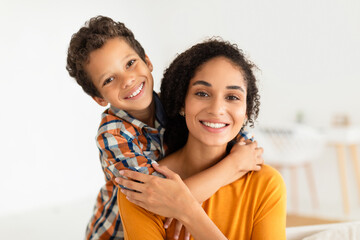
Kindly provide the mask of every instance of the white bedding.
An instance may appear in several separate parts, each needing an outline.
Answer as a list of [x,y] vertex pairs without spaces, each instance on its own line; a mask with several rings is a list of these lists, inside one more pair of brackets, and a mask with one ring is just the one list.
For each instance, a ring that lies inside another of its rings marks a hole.
[[286,229],[287,233],[287,239],[290,240],[360,240],[360,220],[355,222],[349,222],[332,224],[316,225],[305,226],[297,227],[290,227]]

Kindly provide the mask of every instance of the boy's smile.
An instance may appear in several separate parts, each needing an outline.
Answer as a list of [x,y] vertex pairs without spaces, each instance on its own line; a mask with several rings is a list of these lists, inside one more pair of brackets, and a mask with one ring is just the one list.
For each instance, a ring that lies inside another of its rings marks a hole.
[[146,63],[140,58],[133,48],[128,45],[126,41],[117,37],[109,40],[100,48],[90,53],[89,63],[84,67],[96,87],[100,93],[102,97],[94,97],[94,99],[100,106],[107,106],[108,103],[117,108],[126,111],[134,117],[139,119],[139,116],[143,116],[144,112],[149,111],[153,96],[153,78],[151,74],[153,67],[148,57],[145,57]]
[[141,83],[135,91],[127,97],[124,98],[127,99],[135,99],[135,97],[140,97],[139,94],[142,95],[139,93],[143,93],[142,90],[144,86],[144,83]]

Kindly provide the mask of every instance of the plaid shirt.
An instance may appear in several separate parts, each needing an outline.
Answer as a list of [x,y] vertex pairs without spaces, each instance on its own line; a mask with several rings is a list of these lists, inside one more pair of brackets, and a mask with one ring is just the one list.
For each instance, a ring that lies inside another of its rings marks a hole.
[[93,215],[87,227],[86,234],[86,239],[115,239],[113,240],[123,239],[123,231],[117,203],[117,190],[118,186],[114,179],[119,176],[119,170],[124,169],[129,169],[147,174],[158,175],[151,166],[153,162],[165,156],[165,151],[163,143],[164,126],[165,114],[157,94],[154,92],[154,97],[156,113],[155,128],[150,127],[142,122],[134,118],[127,113],[112,106],[103,113],[101,123],[96,138],[97,142],[97,146],[100,152],[100,159],[106,182],[99,192],[95,206]]

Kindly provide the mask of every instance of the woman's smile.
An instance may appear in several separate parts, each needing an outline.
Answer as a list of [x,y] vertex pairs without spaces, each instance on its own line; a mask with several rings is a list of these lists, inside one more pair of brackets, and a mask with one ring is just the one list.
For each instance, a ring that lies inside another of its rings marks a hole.
[[242,73],[238,67],[235,67],[231,61],[224,57],[217,57],[203,64],[190,81],[188,91],[185,100],[185,115],[186,121],[189,131],[189,140],[191,139],[199,141],[206,145],[213,146],[225,145],[235,137],[241,129],[246,118],[246,85]]

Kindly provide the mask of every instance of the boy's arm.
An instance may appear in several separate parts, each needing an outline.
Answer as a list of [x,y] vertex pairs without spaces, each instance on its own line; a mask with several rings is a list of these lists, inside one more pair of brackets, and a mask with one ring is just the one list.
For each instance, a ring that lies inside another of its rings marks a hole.
[[[120,174],[126,178],[115,178],[118,183],[136,191],[137,200],[141,201],[144,208],[157,214],[161,214],[162,211],[167,211],[171,212],[177,210],[181,206],[176,206],[176,203],[172,199],[173,197],[177,197],[177,194],[182,194],[177,192],[175,187],[171,185],[167,179],[163,179],[152,176],[148,176],[130,171],[120,171]],[[202,202],[203,199],[206,200],[206,196],[211,195],[228,182],[234,181],[237,176],[245,174],[235,169],[239,168],[241,167],[234,167],[233,158],[228,158],[219,162],[217,165],[187,179],[190,184],[186,185],[191,193],[198,202]],[[234,153],[233,157],[237,156],[235,153],[243,156],[240,161],[246,164],[239,164],[239,166],[247,166],[246,163],[253,162],[249,165],[258,170],[261,168],[257,165],[262,163],[262,158],[257,156],[262,153],[262,149],[257,147],[257,142],[252,142],[245,145],[238,144],[233,147],[240,149],[233,149]],[[220,174],[224,176],[224,180],[219,177],[218,170],[225,171]],[[227,168],[233,173],[226,172]],[[193,188],[192,192],[189,186]],[[200,189],[202,188],[207,188],[204,190]],[[243,170],[246,172],[249,170]]]
[[249,140],[246,142],[239,142],[234,145],[229,155],[213,166],[193,176],[184,180],[185,183],[200,204],[209,198],[220,188],[231,183],[245,175],[249,171],[256,171],[260,170],[263,163],[262,155],[263,149],[257,147],[257,142],[252,142]]
[[112,127],[109,130],[99,133],[96,140],[97,146],[100,152],[100,159],[101,163],[106,179],[110,181],[113,181],[116,186],[118,184],[113,180],[117,177],[120,177],[119,170],[128,169],[145,174],[149,174],[162,177],[162,175],[155,172],[151,165],[151,164],[155,163],[156,156],[154,154],[154,159],[150,159],[149,157],[144,155],[141,149],[140,144],[137,139],[128,132],[122,131],[123,127],[120,126],[123,124],[120,120],[116,123],[112,123],[117,125]]

